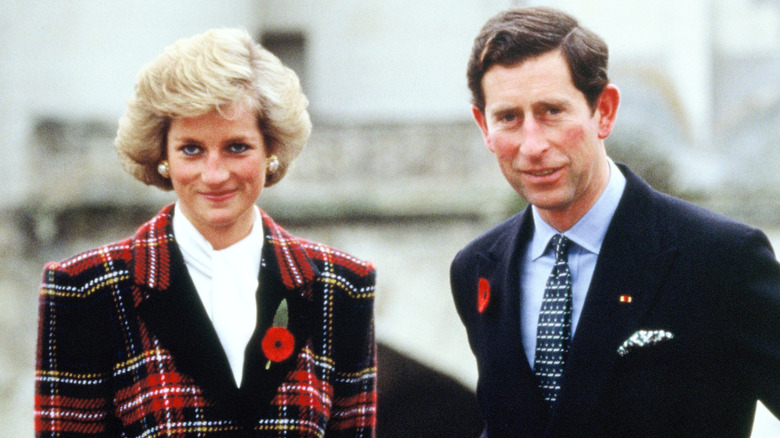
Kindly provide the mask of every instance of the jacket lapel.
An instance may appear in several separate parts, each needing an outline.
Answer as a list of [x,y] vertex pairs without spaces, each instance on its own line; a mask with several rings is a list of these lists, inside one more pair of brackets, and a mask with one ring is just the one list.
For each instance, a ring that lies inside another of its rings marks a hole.
[[569,428],[577,427],[575,419],[586,420],[589,416],[588,411],[595,407],[605,381],[609,379],[617,358],[617,350],[621,343],[635,331],[657,292],[676,254],[675,248],[663,248],[663,236],[657,225],[657,212],[652,204],[652,189],[626,168],[620,166],[628,181],[625,191],[605,237],[578,326],[576,330],[563,378],[560,401],[551,424],[551,436],[556,435],[555,428],[564,424]]
[[151,221],[140,228],[136,235],[133,259],[135,280],[141,291],[137,308],[146,325],[159,341],[162,347],[169,350],[174,358],[179,372],[190,377],[203,389],[207,396],[222,405],[228,404],[238,393],[226,355],[187,271],[181,254],[174,240],[172,229],[172,205],[167,207]]
[[[169,205],[136,232],[133,254],[133,275],[139,292],[135,298],[137,308],[146,325],[159,341],[162,347],[170,351],[180,372],[192,378],[216,404],[230,414],[251,417],[258,415],[257,407],[267,407],[277,388],[287,373],[295,364],[295,358],[305,340],[310,338],[313,328],[312,286],[319,273],[300,242],[262,213],[265,230],[264,266],[261,270],[261,288],[258,293],[259,307],[257,327],[246,349],[243,383],[240,390],[236,385],[225,353],[188,273],[172,232],[172,220],[173,205]],[[294,335],[296,342],[294,353],[286,362],[272,364],[266,371],[267,360],[262,352],[261,342],[267,328],[271,324],[275,310],[282,297],[287,298],[290,309],[289,329]]]
[[[265,230],[265,245],[263,251],[263,265],[261,269],[261,290],[258,296],[258,323],[254,334],[247,347],[242,387],[240,388],[242,406],[250,410],[247,414],[256,416],[268,408],[272,399],[278,393],[277,389],[285,377],[296,365],[296,358],[306,340],[310,339],[315,329],[314,325],[316,320],[313,303],[313,284],[319,274],[318,270],[299,241],[280,227],[268,216],[263,213],[263,219]],[[283,298],[287,300],[290,314],[288,328],[295,338],[295,348],[290,358],[280,363],[272,363],[267,369],[268,361],[263,352],[261,343],[267,329],[271,326],[276,309]]]

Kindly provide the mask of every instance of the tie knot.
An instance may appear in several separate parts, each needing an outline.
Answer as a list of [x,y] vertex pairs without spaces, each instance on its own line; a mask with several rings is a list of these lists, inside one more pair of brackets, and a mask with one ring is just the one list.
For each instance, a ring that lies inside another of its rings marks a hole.
[[570,240],[566,237],[560,234],[555,234],[550,241],[550,245],[554,252],[556,261],[562,261],[566,262],[568,257],[568,251],[570,244]]

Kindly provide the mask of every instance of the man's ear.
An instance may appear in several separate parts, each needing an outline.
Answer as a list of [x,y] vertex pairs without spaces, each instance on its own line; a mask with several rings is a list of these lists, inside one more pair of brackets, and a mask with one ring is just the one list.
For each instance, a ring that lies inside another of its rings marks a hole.
[[480,129],[485,143],[488,149],[492,152],[494,152],[494,149],[490,139],[486,118],[482,111],[476,106],[472,105],[472,113],[475,120]]
[[605,139],[611,134],[616,120],[620,98],[620,93],[617,87],[613,84],[607,84],[598,99],[596,104],[596,108],[599,118],[598,135],[600,139]]

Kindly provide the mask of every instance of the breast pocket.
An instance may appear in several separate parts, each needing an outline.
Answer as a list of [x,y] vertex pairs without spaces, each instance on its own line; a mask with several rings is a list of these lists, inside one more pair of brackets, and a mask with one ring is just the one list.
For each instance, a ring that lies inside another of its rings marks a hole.
[[707,397],[707,387],[712,385],[713,378],[718,361],[718,352],[711,346],[707,346],[704,340],[678,335],[673,339],[665,340],[656,344],[648,345],[633,349],[627,354],[617,359],[612,382],[610,386],[616,406],[633,407],[644,407],[651,412],[655,410],[670,411],[677,409],[686,410],[686,398]]

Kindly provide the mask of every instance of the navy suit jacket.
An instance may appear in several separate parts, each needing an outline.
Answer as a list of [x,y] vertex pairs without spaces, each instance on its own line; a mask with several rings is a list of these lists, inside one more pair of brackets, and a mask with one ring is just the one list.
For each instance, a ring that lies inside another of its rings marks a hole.
[[[780,268],[764,233],[656,191],[621,164],[628,183],[604,240],[564,371],[559,403],[548,413],[522,345],[520,329],[520,264],[534,230],[530,208],[511,218],[474,240],[456,255],[451,267],[451,284],[456,308],[467,332],[479,371],[477,398],[486,426],[483,436],[492,437],[670,437],[681,436],[732,437],[749,436],[758,398],[777,416],[780,412]],[[665,330],[675,337],[619,355],[618,348],[638,330]],[[486,306],[479,311],[478,291],[480,283],[490,288]]]

